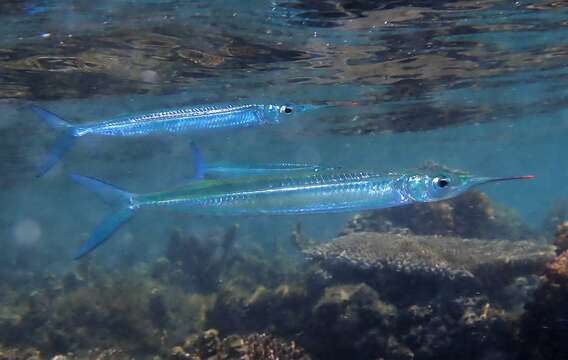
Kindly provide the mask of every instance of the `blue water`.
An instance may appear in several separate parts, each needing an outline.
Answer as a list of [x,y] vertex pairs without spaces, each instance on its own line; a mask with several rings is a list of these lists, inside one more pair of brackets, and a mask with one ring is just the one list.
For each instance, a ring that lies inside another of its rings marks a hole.
[[[123,139],[82,139],[46,177],[36,180],[33,174],[55,137],[25,106],[39,104],[75,124],[127,113],[191,104],[258,102],[314,103],[335,105],[278,126],[193,138],[210,161],[259,162],[306,162],[377,171],[403,171],[432,161],[483,176],[536,175],[533,181],[489,185],[482,189],[493,203],[510,209],[538,235],[554,206],[568,198],[568,161],[565,150],[568,133],[568,45],[568,10],[561,2],[541,1],[275,1],[79,1],[23,0],[0,3],[0,201],[1,205],[0,238],[12,251],[0,256],[14,268],[22,257],[45,270],[63,274],[73,268],[72,254],[109,209],[98,198],[71,183],[65,174],[72,172],[96,177],[134,192],[161,190],[189,180],[193,174],[188,136]],[[197,218],[184,214],[149,212],[140,214],[94,254],[93,262],[119,268],[140,266],[161,256],[172,228],[203,235],[238,221],[242,246],[270,248],[275,243],[287,244],[293,226],[301,221],[305,235],[322,242],[333,238],[354,214],[240,218]]]

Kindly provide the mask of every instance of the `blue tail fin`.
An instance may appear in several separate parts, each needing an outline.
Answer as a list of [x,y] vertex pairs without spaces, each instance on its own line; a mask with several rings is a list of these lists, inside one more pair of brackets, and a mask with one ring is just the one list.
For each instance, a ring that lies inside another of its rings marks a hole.
[[123,207],[131,205],[133,194],[97,179],[90,177],[75,174],[71,174],[70,177],[74,182],[95,193],[106,203],[110,205]]
[[58,160],[62,157],[64,153],[68,151],[73,144],[75,139],[78,135],[74,126],[50,112],[39,107],[31,105],[31,110],[40,118],[46,122],[46,124],[56,131],[60,133],[56,141],[42,165],[37,170],[36,176],[40,177],[52,168]]
[[132,205],[133,194],[132,194],[96,179],[79,175],[72,174],[71,179],[75,182],[99,195],[106,203],[120,208],[106,217],[95,229],[90,236],[88,240],[84,242],[75,257],[76,260],[86,255],[105,242],[119,227],[130,219],[134,213],[134,208]]
[[88,254],[106,241],[118,228],[120,226],[129,220],[133,214],[133,209],[129,208],[123,208],[107,216],[95,229],[87,240],[82,245],[74,257],[75,261]]
[[194,172],[193,179],[197,180],[201,180],[204,179],[205,175],[205,166],[203,158],[201,152],[195,143],[192,141],[190,144],[192,156],[192,160],[194,165]]

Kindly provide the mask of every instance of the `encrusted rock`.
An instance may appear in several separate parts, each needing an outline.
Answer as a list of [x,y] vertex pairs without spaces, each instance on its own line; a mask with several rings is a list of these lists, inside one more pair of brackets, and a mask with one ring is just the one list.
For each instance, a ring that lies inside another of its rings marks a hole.
[[542,245],[529,241],[519,241],[464,239],[453,237],[407,235],[399,234],[359,232],[340,237],[331,242],[303,251],[310,257],[337,274],[350,269],[391,274],[401,274],[415,278],[425,278],[438,280],[469,279],[487,285],[495,285],[510,282],[514,277],[528,273],[534,273],[540,270],[545,262],[554,256],[553,246]]
[[541,284],[534,294],[534,300],[526,305],[526,309],[521,326],[521,335],[523,347],[521,359],[541,360],[548,359],[568,359],[568,343],[565,338],[568,333],[568,251],[565,251],[547,265],[541,280]]
[[34,348],[28,348],[26,349],[18,349],[0,350],[0,360],[39,360],[44,359],[40,351]]
[[[389,335],[394,334],[396,328],[397,310],[393,305],[383,301],[377,292],[367,285],[361,284],[340,285],[327,288],[323,295],[313,308],[313,315],[307,327],[309,336],[310,348],[315,350],[320,358],[358,359],[386,357],[396,351],[394,346],[389,346]],[[398,343],[394,338],[394,342]]]
[[568,221],[565,221],[557,226],[555,231],[554,240],[553,244],[557,247],[557,254],[560,254],[565,251],[568,250]]
[[231,335],[221,340],[217,330],[212,329],[206,331],[199,335],[190,337],[186,341],[182,348],[180,345],[173,348],[170,354],[170,359],[213,360],[309,360],[310,358],[301,347],[297,346],[294,341],[288,341],[266,334],[252,334],[247,336]]

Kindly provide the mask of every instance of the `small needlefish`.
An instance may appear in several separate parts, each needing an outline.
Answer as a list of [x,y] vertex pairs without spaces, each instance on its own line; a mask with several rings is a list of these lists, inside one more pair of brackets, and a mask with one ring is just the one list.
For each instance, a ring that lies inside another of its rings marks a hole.
[[154,134],[161,134],[200,133],[259,126],[278,123],[288,117],[292,117],[296,113],[321,108],[327,105],[295,105],[273,104],[249,104],[247,105],[209,105],[177,108],[122,116],[98,122],[76,125],[70,124],[56,115],[46,110],[36,106],[31,106],[31,110],[47,123],[52,128],[58,132],[59,136],[43,164],[38,170],[37,175],[39,177],[46,173],[72,145],[77,138],[87,135],[94,135],[123,137],[144,136]]
[[264,176],[192,181],[185,185],[161,192],[138,194],[130,193],[93,178],[77,175],[71,175],[72,180],[97,194],[108,203],[115,205],[117,209],[100,223],[77,253],[76,258],[81,258],[103,243],[118,227],[130,219],[137,210],[149,208],[162,208],[180,210],[191,214],[210,215],[253,215],[264,214],[273,215],[323,213],[380,209],[417,203],[438,201],[455,197],[472,188],[487,183],[519,179],[532,179],[534,176],[521,176],[494,178],[444,173],[384,174],[362,172],[348,173],[330,171],[330,172],[296,174],[287,176]]
[[206,178],[233,178],[249,176],[271,176],[305,172],[314,172],[338,170],[338,167],[332,167],[315,164],[301,163],[283,163],[261,164],[254,164],[239,165],[227,163],[219,163],[213,164],[204,162],[200,151],[194,142],[190,143],[194,168],[194,179],[199,180]]

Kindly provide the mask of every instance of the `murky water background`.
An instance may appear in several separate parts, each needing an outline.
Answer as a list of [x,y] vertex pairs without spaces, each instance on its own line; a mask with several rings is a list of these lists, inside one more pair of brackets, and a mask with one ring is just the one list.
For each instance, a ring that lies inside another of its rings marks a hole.
[[[311,162],[373,170],[397,170],[416,167],[429,160],[482,175],[535,174],[533,182],[498,184],[483,189],[494,202],[510,208],[537,234],[548,223],[553,207],[568,198],[566,144],[568,133],[568,9],[559,1],[215,1],[5,1],[0,3],[0,197],[1,204],[0,233],[6,250],[0,257],[12,267],[27,266],[65,272],[74,266],[70,257],[108,208],[96,198],[71,183],[65,175],[70,172],[94,176],[132,191],[142,192],[166,188],[190,179],[192,168],[188,136],[141,139],[82,139],[53,171],[40,180],[32,174],[55,137],[25,106],[37,103],[76,124],[125,113],[179,105],[245,101],[331,104],[337,107],[322,110],[278,127],[196,138],[208,160],[244,162]],[[182,228],[200,234],[239,221],[243,244],[269,246],[287,242],[294,224],[301,220],[304,232],[316,240],[329,240],[338,233],[353,214],[277,218],[211,219],[164,213],[142,213],[94,255],[95,262],[131,267],[162,253],[172,228]]]

